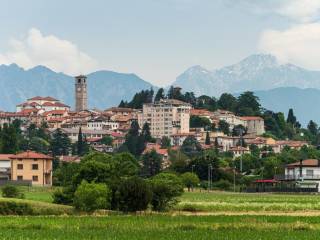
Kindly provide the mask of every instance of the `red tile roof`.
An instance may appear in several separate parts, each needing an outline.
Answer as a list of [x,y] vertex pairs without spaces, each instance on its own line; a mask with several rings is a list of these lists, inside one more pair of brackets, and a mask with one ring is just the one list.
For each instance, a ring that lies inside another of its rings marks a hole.
[[241,119],[246,121],[255,120],[262,120],[264,119],[258,116],[244,116],[242,117],[241,118]]
[[0,154],[0,160],[9,160],[16,155],[12,154]]
[[[320,163],[318,159],[307,159],[302,161],[302,166],[315,167],[316,167],[320,166],[319,163]],[[299,167],[300,165],[300,161],[297,162],[285,165],[288,167]]]
[[9,158],[13,159],[52,159],[52,157],[41,153],[39,153],[32,151],[27,151],[25,152],[24,152],[17,154],[12,157]]

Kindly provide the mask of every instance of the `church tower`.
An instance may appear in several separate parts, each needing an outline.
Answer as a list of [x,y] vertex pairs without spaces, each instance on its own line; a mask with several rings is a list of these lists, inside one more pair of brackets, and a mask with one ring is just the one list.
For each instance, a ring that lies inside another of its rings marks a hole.
[[87,77],[83,75],[80,75],[75,77],[75,98],[76,103],[75,110],[77,112],[85,110],[87,110]]

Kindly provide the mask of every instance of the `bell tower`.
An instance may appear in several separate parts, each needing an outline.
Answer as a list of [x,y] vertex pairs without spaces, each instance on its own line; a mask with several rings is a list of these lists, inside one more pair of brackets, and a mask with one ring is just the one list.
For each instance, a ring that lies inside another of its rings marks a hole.
[[85,110],[87,110],[87,77],[83,75],[80,75],[75,77],[75,111],[77,112]]

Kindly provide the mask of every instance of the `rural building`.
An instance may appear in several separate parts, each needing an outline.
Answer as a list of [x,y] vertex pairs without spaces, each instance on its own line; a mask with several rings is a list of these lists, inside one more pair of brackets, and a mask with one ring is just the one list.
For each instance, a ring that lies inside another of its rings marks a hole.
[[31,151],[27,151],[12,156],[10,157],[11,161],[11,180],[16,181],[31,181],[32,185],[47,186],[52,186],[52,157],[42,154]]

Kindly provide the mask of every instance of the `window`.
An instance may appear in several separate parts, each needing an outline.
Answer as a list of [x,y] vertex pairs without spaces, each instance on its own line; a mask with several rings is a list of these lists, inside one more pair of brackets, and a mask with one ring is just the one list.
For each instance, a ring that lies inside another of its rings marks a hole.
[[38,164],[32,164],[32,170],[38,170]]
[[17,164],[17,168],[18,170],[22,170],[23,168],[23,164]]
[[35,175],[33,176],[32,177],[32,181],[37,182],[38,181],[38,177],[39,176]]
[[306,175],[309,176],[313,176],[313,170],[306,170]]
[[23,176],[19,175],[18,177],[17,175],[17,179],[18,181],[22,181],[23,180]]

